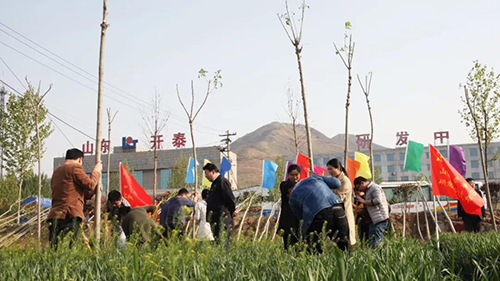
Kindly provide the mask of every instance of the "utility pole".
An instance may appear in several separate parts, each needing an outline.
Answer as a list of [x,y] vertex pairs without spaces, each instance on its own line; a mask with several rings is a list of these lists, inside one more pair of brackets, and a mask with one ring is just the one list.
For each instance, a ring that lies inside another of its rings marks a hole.
[[[2,123],[3,119],[3,114],[5,110],[5,97],[7,93],[4,87],[3,86],[0,90],[0,124]],[[3,148],[0,144],[0,178],[3,178]],[[0,139],[2,138],[3,134],[3,126],[0,130]]]
[[[225,148],[223,147],[221,147],[221,152],[227,152],[227,158],[231,164],[230,155],[230,144],[232,141],[230,137],[235,136],[238,134],[236,133],[230,133],[230,131],[228,129],[225,134],[219,135],[221,137],[226,137],[220,141],[224,144],[225,144]],[[228,181],[230,178],[230,172],[228,172]]]
[[[97,115],[96,142],[96,156],[95,158],[96,164],[101,162],[101,149],[102,145],[101,140],[102,136],[101,127],[102,114],[102,110],[103,82],[103,73],[104,51],[105,40],[106,30],[109,26],[106,21],[107,17],[107,0],[103,0],[103,20],[101,24],[101,36],[100,41],[99,62],[98,85],[98,92]],[[95,198],[96,202],[95,209],[95,239],[99,242],[101,234],[100,231],[101,209],[101,201],[102,177],[100,177],[98,181],[98,187],[96,191]]]

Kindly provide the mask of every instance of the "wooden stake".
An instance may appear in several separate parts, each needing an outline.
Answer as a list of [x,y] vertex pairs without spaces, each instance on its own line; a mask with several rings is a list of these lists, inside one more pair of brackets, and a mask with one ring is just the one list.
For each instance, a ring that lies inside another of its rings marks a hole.
[[[103,0],[103,20],[101,24],[101,36],[100,43],[99,64],[98,87],[97,117],[96,140],[96,151],[95,160],[96,164],[101,162],[101,149],[102,145],[101,141],[102,135],[102,122],[103,86],[103,75],[104,53],[105,39],[106,31],[109,25],[106,23],[108,11],[107,13],[107,0]],[[95,237],[98,242],[101,235],[100,231],[101,209],[101,202],[102,178],[100,177],[98,181],[98,187],[96,190],[95,198],[96,202],[95,207]]]

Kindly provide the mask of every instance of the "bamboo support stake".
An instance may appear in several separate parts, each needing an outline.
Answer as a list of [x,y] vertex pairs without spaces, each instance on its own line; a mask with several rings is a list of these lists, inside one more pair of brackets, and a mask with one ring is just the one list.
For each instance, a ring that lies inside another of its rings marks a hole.
[[252,201],[256,193],[254,193],[250,198],[249,203],[241,220],[239,229],[237,239],[237,241],[239,241],[243,226],[245,222],[245,219],[250,208],[252,204]]
[[264,205],[262,205],[262,206],[259,218],[257,224],[255,233],[254,237],[253,242],[255,242],[257,238],[260,226],[260,222],[263,215],[264,207]]

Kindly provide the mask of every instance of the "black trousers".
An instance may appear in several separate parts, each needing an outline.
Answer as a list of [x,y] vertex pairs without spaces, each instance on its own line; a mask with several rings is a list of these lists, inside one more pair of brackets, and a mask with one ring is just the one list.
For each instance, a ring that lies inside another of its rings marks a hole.
[[467,214],[463,216],[464,226],[465,226],[465,230],[469,232],[480,232],[481,222],[481,220],[479,216],[475,215],[467,215]]
[[[81,227],[82,223],[82,218],[66,216],[66,218],[62,219],[51,219],[47,220],[49,231],[49,243],[52,248],[57,249],[57,246],[60,240],[70,233],[72,233],[72,241],[76,240],[80,232]],[[73,243],[71,241],[70,245]]]
[[333,240],[335,240],[339,248],[344,251],[346,250],[350,250],[350,244],[348,240],[349,234],[349,228],[343,204],[338,204],[331,207],[321,210],[314,218],[308,230],[307,241],[311,249],[313,246],[318,253],[323,253],[322,246],[323,242],[321,238],[322,236],[323,226],[325,226],[326,236]]
[[221,231],[224,230],[226,235],[225,243],[225,247],[228,252],[229,250],[229,244],[231,236],[232,228],[233,224],[232,217],[229,216],[225,214],[220,215],[210,216],[210,223],[213,233],[215,241],[218,245],[221,241]]

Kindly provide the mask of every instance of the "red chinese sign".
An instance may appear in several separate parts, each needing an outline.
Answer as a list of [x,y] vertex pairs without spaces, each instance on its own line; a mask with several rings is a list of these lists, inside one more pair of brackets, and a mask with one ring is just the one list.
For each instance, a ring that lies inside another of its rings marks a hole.
[[110,141],[103,138],[101,142],[101,147],[102,145],[101,149],[102,153],[108,153],[109,150],[110,152],[109,142]]
[[84,154],[85,155],[92,155],[94,152],[94,143],[90,143],[90,141],[87,141],[86,144],[82,144],[82,151]]
[[407,131],[400,131],[402,132],[397,132],[396,135],[398,139],[396,146],[400,146],[407,145],[408,143],[408,139],[409,135]]
[[163,138],[162,140],[163,135],[154,135],[150,138],[153,139],[149,142],[152,144],[151,149],[161,149],[161,145],[163,142]]
[[358,144],[358,149],[361,148],[371,147],[370,146],[371,143],[370,134],[359,134],[361,135],[356,135],[357,140],[356,141],[357,146]]
[[439,140],[441,145],[442,144],[443,144],[445,138],[448,142],[449,140],[449,132],[447,131],[442,131],[438,132],[434,132],[434,142],[436,143],[437,140]]
[[186,142],[185,133],[180,133],[174,134],[173,141],[172,143],[174,147],[178,148],[185,147]]

